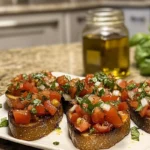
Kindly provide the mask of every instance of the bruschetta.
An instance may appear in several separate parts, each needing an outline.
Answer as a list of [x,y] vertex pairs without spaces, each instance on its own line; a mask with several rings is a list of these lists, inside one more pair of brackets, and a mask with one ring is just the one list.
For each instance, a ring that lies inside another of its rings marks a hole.
[[126,102],[107,101],[104,102],[99,96],[93,95],[89,94],[91,95],[85,95],[82,99],[81,97],[77,97],[78,104],[73,105],[69,110],[67,113],[68,126],[69,132],[70,137],[74,145],[78,148],[82,150],[93,150],[106,149],[111,147],[124,138],[130,131],[130,116],[128,112],[128,107],[126,103]]

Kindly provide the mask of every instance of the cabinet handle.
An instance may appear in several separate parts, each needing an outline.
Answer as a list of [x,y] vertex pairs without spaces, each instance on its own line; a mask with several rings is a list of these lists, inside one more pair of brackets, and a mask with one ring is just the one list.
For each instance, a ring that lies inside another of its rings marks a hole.
[[86,17],[82,16],[81,16],[77,18],[78,23],[82,23],[86,21]]
[[132,22],[145,22],[146,20],[146,18],[144,17],[139,17],[131,16],[130,19]]
[[18,28],[16,27],[20,28],[27,27],[31,27],[35,26],[33,27],[38,26],[50,26],[54,28],[57,28],[59,24],[59,21],[57,20],[52,21],[40,22],[30,22],[24,23],[26,22],[21,23],[23,22],[19,22],[12,20],[9,20],[5,21],[0,21],[0,28]]

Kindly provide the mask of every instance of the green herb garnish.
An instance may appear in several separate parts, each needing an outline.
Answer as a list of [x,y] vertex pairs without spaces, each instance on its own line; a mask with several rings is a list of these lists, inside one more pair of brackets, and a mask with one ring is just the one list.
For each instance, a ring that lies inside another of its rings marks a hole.
[[24,80],[28,80],[28,75],[26,74],[21,75],[23,76]]
[[55,90],[56,86],[55,82],[56,84],[56,81],[55,81],[51,83],[50,88],[51,90]]
[[20,87],[20,83],[17,83],[16,88],[17,91]]
[[33,105],[34,103],[34,106],[37,106],[41,104],[41,100],[37,99],[34,99],[32,102]]
[[66,79],[68,79],[70,82],[71,78],[69,75],[68,75],[65,75]]
[[89,80],[95,83],[97,82],[97,78],[95,77],[94,77]]
[[37,112],[36,108],[33,107],[31,110],[32,115],[33,114],[36,114]]
[[32,97],[32,93],[28,93],[28,94],[26,98],[27,100],[31,100]]
[[53,145],[59,145],[59,143],[60,142],[57,141],[53,142]]
[[65,93],[68,93],[69,91],[70,86],[69,83],[67,83],[61,87],[63,88],[63,89]]
[[4,118],[2,118],[0,123],[0,127],[7,127],[8,125],[8,121],[6,117]]
[[98,96],[102,97],[100,96],[104,95],[105,92],[103,88],[102,89],[98,91]]
[[36,74],[32,74],[32,77],[35,79],[39,79],[40,80],[45,77],[45,74],[41,73],[34,73]]
[[131,136],[132,140],[140,141],[139,140],[139,136],[140,134],[137,127],[136,128],[135,126],[131,128]]
[[80,81],[77,81],[76,84],[77,90],[77,94],[80,94],[78,93],[84,89],[84,83]]
[[132,90],[133,89],[137,86],[135,85],[137,84],[133,83],[127,86],[127,88],[128,90]]
[[95,129],[93,128],[92,127],[89,131],[89,135],[90,134],[94,133]]
[[135,111],[141,111],[143,107],[142,105],[139,105]]

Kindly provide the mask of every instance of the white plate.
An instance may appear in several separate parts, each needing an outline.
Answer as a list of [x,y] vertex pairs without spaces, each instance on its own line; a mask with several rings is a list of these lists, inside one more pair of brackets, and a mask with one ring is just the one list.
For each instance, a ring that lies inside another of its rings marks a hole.
[[[20,140],[13,138],[10,132],[8,127],[6,127],[0,128],[0,138],[15,142],[17,143],[43,149],[56,150],[77,150],[72,143],[68,135],[68,131],[67,126],[66,116],[64,115],[62,120],[59,126],[61,127],[61,131],[62,131],[59,135],[57,131],[54,131],[47,136],[44,137],[38,140],[32,141],[26,141]],[[117,143],[116,145],[109,149],[110,150],[150,150],[150,143],[149,138],[150,140],[150,134],[148,134],[145,132],[141,130],[139,130],[140,132],[140,140],[139,142],[131,140],[131,134],[130,134],[124,138],[121,142]],[[0,118],[7,117],[7,107],[6,102],[5,104],[6,99],[5,95],[4,95],[0,97],[0,104],[1,102],[3,107],[0,110]],[[58,76],[63,75],[66,73],[53,72],[53,75]],[[58,146],[53,145],[53,141],[54,142],[57,141],[60,143]],[[131,127],[136,125],[131,121]],[[72,78],[78,76],[70,75]],[[70,74],[65,74],[68,75]]]

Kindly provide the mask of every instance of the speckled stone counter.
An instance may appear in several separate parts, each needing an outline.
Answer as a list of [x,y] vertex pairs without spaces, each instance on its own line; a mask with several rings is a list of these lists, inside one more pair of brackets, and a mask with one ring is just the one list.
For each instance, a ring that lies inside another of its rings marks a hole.
[[[6,51],[0,51],[0,95],[4,94],[4,93],[11,78],[20,73],[27,73],[36,72],[42,70],[48,70],[52,71],[63,72],[77,75],[81,76],[82,75],[84,71],[83,67],[82,54],[82,45],[78,43],[75,43],[77,44],[46,46],[37,47],[22,49],[14,49]],[[131,75],[126,79],[128,80],[132,79],[140,81],[146,79],[146,77],[140,76],[139,72],[135,67],[133,53],[134,55],[134,50],[132,49],[130,50],[131,56],[130,54],[131,65],[130,69]],[[0,139],[0,150],[8,149],[13,150],[13,149],[18,150],[22,149],[20,150],[29,149],[27,150],[34,149],[28,147],[10,142]]]
[[34,4],[19,5],[5,6],[0,6],[0,15],[8,15],[17,14],[34,13],[51,12],[68,11],[82,9],[88,9],[100,7],[137,7],[142,8],[149,7],[150,5],[150,1],[148,0],[70,0],[70,2],[53,3],[43,4],[34,5]]

